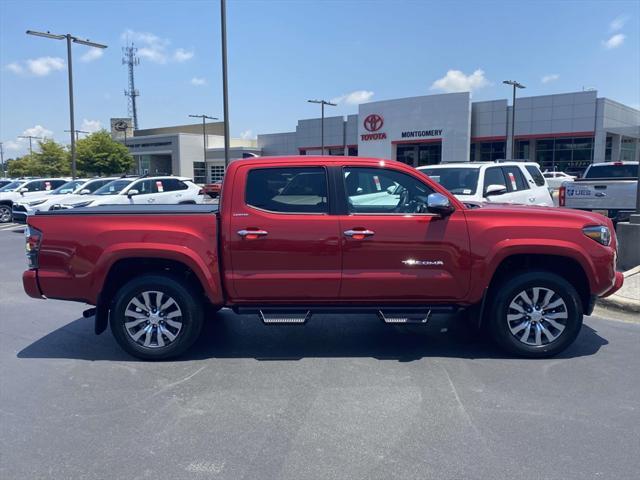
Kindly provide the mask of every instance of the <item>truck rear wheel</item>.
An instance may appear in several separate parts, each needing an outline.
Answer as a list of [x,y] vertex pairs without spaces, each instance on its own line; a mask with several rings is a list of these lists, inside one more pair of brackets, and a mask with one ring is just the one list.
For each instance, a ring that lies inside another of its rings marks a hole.
[[202,302],[178,281],[169,275],[149,274],[135,278],[123,286],[116,294],[110,316],[110,327],[117,342],[127,353],[145,360],[161,360],[179,356],[189,349],[199,336],[203,321]]
[[575,288],[563,278],[553,273],[542,271],[535,271],[517,274],[504,280],[495,290],[488,311],[488,325],[492,337],[502,348],[515,355],[534,358],[541,358],[553,356],[564,350],[575,340],[582,326],[583,314],[581,299]]

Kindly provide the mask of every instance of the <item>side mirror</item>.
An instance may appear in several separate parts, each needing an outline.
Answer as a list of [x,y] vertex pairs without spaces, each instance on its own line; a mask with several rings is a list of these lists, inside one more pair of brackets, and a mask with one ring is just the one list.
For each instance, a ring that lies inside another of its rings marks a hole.
[[437,214],[445,217],[452,214],[455,209],[448,198],[444,195],[440,193],[433,193],[427,196],[427,208],[428,212]]
[[132,189],[128,191],[127,194],[127,195],[130,199],[131,197],[139,194],[139,191],[136,189]]
[[508,192],[505,186],[496,184],[492,184],[487,187],[485,191],[485,197],[501,195]]
[[92,192],[88,189],[84,189],[80,191],[80,195],[86,195],[91,193]]
[[27,192],[29,191],[28,188],[24,187],[23,187],[19,189],[18,188],[18,192],[22,194]]

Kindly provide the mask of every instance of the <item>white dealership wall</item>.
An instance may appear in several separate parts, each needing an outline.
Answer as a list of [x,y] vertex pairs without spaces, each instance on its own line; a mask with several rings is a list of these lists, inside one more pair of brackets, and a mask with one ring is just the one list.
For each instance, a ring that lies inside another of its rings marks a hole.
[[[469,92],[434,95],[365,103],[359,106],[358,125],[358,156],[392,159],[396,158],[395,151],[398,143],[424,143],[442,139],[442,162],[465,161],[469,159],[471,128],[471,105]],[[373,133],[365,129],[364,121],[371,114],[383,116],[383,127]],[[441,135],[420,135],[403,138],[402,132],[430,132],[434,130],[442,130]],[[366,140],[367,134],[384,133],[386,138],[382,139]]]

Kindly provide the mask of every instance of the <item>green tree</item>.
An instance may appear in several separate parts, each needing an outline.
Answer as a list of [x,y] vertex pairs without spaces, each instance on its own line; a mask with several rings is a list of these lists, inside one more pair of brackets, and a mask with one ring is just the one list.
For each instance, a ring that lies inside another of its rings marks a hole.
[[112,139],[111,135],[105,130],[100,130],[80,140],[76,144],[77,162],[77,170],[90,174],[100,175],[122,173],[130,171],[133,166],[134,162],[133,158],[126,147],[120,143]]
[[38,169],[37,175],[44,176],[63,176],[71,174],[71,161],[69,151],[62,145],[51,139],[45,139],[39,142],[39,152],[33,154],[34,160]]
[[7,165],[8,174],[11,176],[61,176],[70,174],[70,158],[69,153],[65,147],[51,139],[45,139],[39,142],[39,152],[28,154],[10,161]]

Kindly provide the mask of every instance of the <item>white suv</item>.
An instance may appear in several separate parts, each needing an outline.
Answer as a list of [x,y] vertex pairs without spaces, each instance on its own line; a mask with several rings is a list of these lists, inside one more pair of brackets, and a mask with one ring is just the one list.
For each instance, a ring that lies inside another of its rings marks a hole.
[[106,178],[82,179],[78,179],[70,181],[59,187],[47,195],[37,196],[22,200],[13,203],[13,220],[17,222],[26,222],[28,216],[32,215],[39,211],[47,211],[54,205],[79,201],[87,195],[91,194],[101,187],[121,177],[104,177]]
[[528,162],[460,162],[418,167],[418,170],[424,173],[443,186],[463,202],[489,202],[547,206],[554,206],[547,183],[536,163]]
[[67,179],[59,178],[44,178],[42,179],[18,180],[3,187],[0,192],[0,223],[6,223],[12,220],[12,206],[14,202],[22,201],[31,197],[40,196],[47,194],[69,181]]
[[59,208],[70,208],[90,206],[133,204],[188,204],[203,203],[203,196],[201,188],[185,177],[159,176],[157,177],[144,177],[133,179],[118,179],[97,190],[93,195],[88,195],[72,202],[64,201]]

